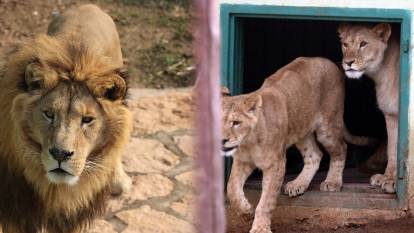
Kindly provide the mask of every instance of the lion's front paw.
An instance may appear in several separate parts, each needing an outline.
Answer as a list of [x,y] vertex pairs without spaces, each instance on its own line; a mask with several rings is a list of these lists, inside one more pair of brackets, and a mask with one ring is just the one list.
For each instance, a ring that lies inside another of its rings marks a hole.
[[249,205],[242,209],[242,208],[234,206],[231,206],[230,209],[232,212],[244,222],[250,222],[254,217],[254,212],[253,208]]
[[130,188],[131,188],[132,184],[131,178],[125,173],[123,174],[112,181],[111,188],[111,194],[114,195],[121,195],[121,194],[129,192]]
[[271,228],[270,230],[270,226],[253,226],[253,228],[248,232],[251,233],[272,233]]
[[395,193],[396,191],[396,183],[395,179],[385,175],[379,174],[375,174],[377,175],[373,175],[370,180],[371,185],[376,186],[380,186],[384,192],[389,193]]
[[287,183],[284,187],[284,193],[290,197],[295,197],[301,195],[305,192],[308,187],[308,185],[302,183],[295,180]]
[[342,182],[336,181],[337,182],[331,181],[323,181],[320,186],[320,190],[326,192],[338,192],[340,191],[342,186]]

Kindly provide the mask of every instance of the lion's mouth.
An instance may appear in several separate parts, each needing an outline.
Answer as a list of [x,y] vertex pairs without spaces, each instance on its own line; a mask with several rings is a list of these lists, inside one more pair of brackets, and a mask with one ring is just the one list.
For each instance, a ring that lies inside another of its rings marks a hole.
[[355,79],[360,78],[363,74],[365,72],[358,70],[357,70],[350,68],[351,69],[347,69],[345,72],[345,73],[348,78]]
[[232,150],[238,147],[236,146],[232,146],[234,147],[224,147],[221,149],[225,152],[227,152]]
[[233,156],[233,155],[236,151],[238,146],[234,146],[232,147],[222,147],[222,156],[228,157],[229,156]]
[[49,171],[49,172],[60,175],[64,176],[67,175],[73,176],[74,175],[70,173],[63,169],[59,167],[59,168],[54,169]]

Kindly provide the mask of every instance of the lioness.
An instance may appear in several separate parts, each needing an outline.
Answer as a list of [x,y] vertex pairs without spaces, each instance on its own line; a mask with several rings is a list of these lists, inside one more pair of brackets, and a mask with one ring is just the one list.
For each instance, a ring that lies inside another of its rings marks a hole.
[[370,181],[372,185],[379,186],[387,193],[395,193],[396,189],[397,144],[398,130],[398,111],[399,89],[399,64],[400,48],[397,36],[391,36],[391,25],[383,22],[374,26],[342,24],[338,29],[339,36],[342,44],[343,60],[342,65],[346,75],[350,78],[359,78],[364,74],[371,78],[375,83],[376,92],[378,105],[385,116],[388,139],[387,145],[388,163],[384,174],[377,174],[372,176]]
[[130,180],[121,167],[121,155],[132,131],[132,117],[124,102],[126,91],[125,75],[119,39],[114,23],[110,17],[94,5],[85,5],[72,10],[58,17],[50,24],[47,35],[41,35],[23,46],[9,58],[3,75],[0,79],[0,154],[0,221],[4,233],[31,233],[47,231],[53,233],[72,233],[79,232],[98,215],[105,211],[105,200],[111,187],[113,192],[119,192],[128,187]]
[[323,191],[340,191],[342,184],[342,173],[345,165],[346,151],[347,146],[343,139],[345,137],[357,144],[367,143],[366,138],[354,138],[346,131],[343,120],[344,102],[344,79],[343,75],[337,66],[325,58],[306,58],[302,57],[296,59],[266,79],[261,88],[252,93],[236,96],[224,96],[222,106],[223,115],[222,120],[223,139],[222,144],[222,153],[227,156],[234,156],[233,165],[227,188],[230,205],[239,213],[245,216],[250,216],[253,212],[253,208],[244,195],[243,188],[245,181],[256,167],[263,171],[262,194],[256,211],[251,233],[271,232],[270,225],[271,214],[276,205],[276,201],[284,179],[286,160],[286,149],[292,145],[296,145],[304,158],[304,166],[302,171],[296,179],[286,184],[283,191],[291,197],[304,193],[319,167],[322,155],[314,137],[323,145],[331,157],[329,171],[326,179],[319,188]]

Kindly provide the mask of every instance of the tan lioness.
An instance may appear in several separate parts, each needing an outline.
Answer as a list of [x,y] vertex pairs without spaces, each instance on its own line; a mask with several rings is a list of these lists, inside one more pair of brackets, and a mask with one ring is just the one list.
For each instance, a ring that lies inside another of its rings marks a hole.
[[331,156],[329,171],[326,179],[320,186],[321,191],[340,191],[342,184],[342,174],[344,167],[347,147],[343,139],[345,137],[356,144],[366,144],[366,138],[354,138],[346,130],[343,119],[344,103],[344,79],[343,75],[337,66],[325,58],[306,58],[302,57],[296,59],[266,79],[261,88],[251,93],[237,96],[223,96],[222,111],[222,131],[223,135],[222,148],[223,155],[234,157],[232,170],[227,188],[230,204],[240,215],[249,216],[253,215],[253,208],[244,195],[243,188],[245,181],[256,167],[263,171],[262,194],[256,210],[251,233],[258,233],[271,232],[270,225],[271,214],[276,205],[276,201],[284,179],[286,160],[286,149],[295,144],[304,158],[304,168],[297,178],[285,185],[284,192],[292,197],[304,193],[319,167],[322,155],[314,137],[324,146]]
[[343,57],[343,67],[346,75],[350,78],[359,78],[364,74],[371,78],[375,83],[376,92],[378,105],[385,116],[388,139],[387,145],[388,163],[384,174],[376,174],[371,177],[371,185],[380,186],[386,193],[395,193],[396,189],[397,144],[398,130],[398,111],[399,89],[399,64],[400,48],[398,38],[395,36],[391,37],[391,25],[383,22],[372,27],[365,25],[356,25],[342,24],[338,29],[342,45]]

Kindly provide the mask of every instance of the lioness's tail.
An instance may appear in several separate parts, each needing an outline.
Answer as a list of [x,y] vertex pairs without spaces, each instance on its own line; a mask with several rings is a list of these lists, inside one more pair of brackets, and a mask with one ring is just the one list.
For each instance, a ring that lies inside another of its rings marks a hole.
[[368,145],[372,145],[376,143],[376,141],[374,138],[363,136],[357,136],[352,134],[348,131],[347,127],[344,127],[344,140],[349,143],[351,144],[363,146]]

